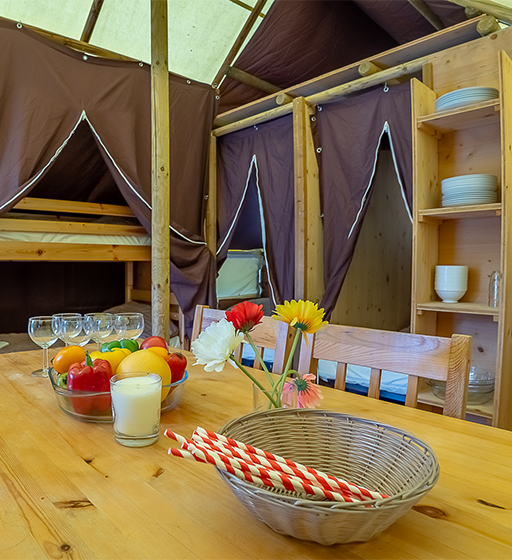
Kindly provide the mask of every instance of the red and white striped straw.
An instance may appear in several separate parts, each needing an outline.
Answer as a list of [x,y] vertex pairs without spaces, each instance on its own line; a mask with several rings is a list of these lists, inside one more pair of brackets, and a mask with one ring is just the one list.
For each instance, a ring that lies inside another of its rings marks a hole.
[[272,487],[276,483],[283,486],[285,490],[308,494],[333,501],[350,502],[361,501],[353,496],[345,495],[322,488],[318,486],[313,486],[303,479],[270,469],[255,465],[244,461],[229,457],[223,454],[204,447],[198,447],[197,445],[186,443],[184,449],[189,451],[195,455],[199,453],[199,457],[205,457],[209,463],[212,458],[217,466],[219,460],[235,469],[248,473],[259,478],[267,485],[269,479],[272,483]]
[[301,464],[263,450],[211,431],[199,427],[193,432],[201,437],[205,437],[210,440],[217,441],[248,452],[278,463],[285,464],[292,468],[296,468],[304,473],[308,473],[315,477],[323,486],[327,485],[331,488],[343,488],[348,491],[359,496],[363,499],[378,500],[389,497],[387,495],[372,491],[368,489],[334,477]]
[[188,459],[192,459],[200,462],[213,464],[221,470],[228,472],[238,478],[238,479],[263,486],[271,487],[283,490],[288,490],[281,482],[272,480],[268,478],[262,479],[248,472],[235,468],[221,460],[213,457],[205,453],[198,449],[193,453],[185,450],[174,448],[170,448],[168,452],[174,456]]
[[302,471],[296,468],[283,463],[279,463],[261,456],[246,452],[240,449],[223,443],[219,441],[213,441],[194,433],[192,437],[194,442],[200,443],[216,451],[242,460],[247,463],[255,465],[262,465],[263,467],[297,477],[310,484],[328,491],[335,491],[340,493],[347,498],[351,498],[350,501],[361,501],[361,496],[347,490],[345,485],[339,483],[337,487],[334,483],[328,484],[314,476],[306,471]]
[[[169,453],[179,457],[193,458],[199,461],[212,463],[223,470],[227,470],[242,480],[249,480],[246,475],[250,475],[254,481],[263,485],[291,491],[301,492],[335,501],[349,502],[360,501],[356,498],[336,493],[309,484],[301,479],[261,467],[240,461],[209,449],[201,448],[189,439],[167,430],[163,434],[182,444],[183,449],[170,448]],[[233,471],[224,467],[231,467]]]

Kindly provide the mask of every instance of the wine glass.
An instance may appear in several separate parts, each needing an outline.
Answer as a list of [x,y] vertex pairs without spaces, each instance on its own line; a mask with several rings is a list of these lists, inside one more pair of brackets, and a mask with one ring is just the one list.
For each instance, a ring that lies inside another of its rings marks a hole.
[[97,350],[100,351],[102,342],[104,340],[110,335],[113,329],[114,317],[111,313],[88,313],[85,317],[85,321],[91,332],[91,337],[97,344]]
[[60,326],[61,338],[65,341],[67,345],[70,344],[84,346],[91,340],[92,326],[86,319],[86,317],[78,316],[80,317],[60,317]]
[[142,333],[144,329],[144,317],[142,313],[119,313],[115,315],[114,324],[115,331],[116,331],[118,340],[125,339],[137,339]]
[[[81,324],[79,327],[79,320],[82,316],[78,313],[60,313],[52,315],[52,327],[54,334],[68,346],[69,342],[65,339],[68,339],[72,336],[77,336],[81,329]],[[66,333],[63,333],[63,320],[67,321],[66,328]]]
[[49,363],[48,348],[56,342],[58,337],[54,332],[52,328],[52,316],[37,316],[29,318],[28,327],[28,333],[33,342],[34,342],[43,349],[43,368],[32,372],[32,375],[38,377],[48,377]]

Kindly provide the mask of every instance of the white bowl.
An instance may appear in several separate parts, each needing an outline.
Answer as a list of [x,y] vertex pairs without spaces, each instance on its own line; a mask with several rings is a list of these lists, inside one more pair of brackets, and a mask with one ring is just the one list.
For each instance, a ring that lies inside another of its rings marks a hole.
[[457,303],[460,298],[466,293],[466,288],[462,289],[449,290],[435,287],[435,291],[444,303]]
[[438,281],[436,279],[435,286],[436,289],[449,290],[467,290],[467,280],[463,279],[459,281],[448,282]]

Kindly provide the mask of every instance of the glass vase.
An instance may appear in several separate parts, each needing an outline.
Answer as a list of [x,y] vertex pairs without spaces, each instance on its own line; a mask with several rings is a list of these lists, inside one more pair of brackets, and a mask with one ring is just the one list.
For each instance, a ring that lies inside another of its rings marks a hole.
[[297,408],[297,388],[295,384],[291,385],[285,385],[284,389],[271,389],[261,390],[257,385],[253,384],[253,411],[258,412],[275,409],[276,408]]

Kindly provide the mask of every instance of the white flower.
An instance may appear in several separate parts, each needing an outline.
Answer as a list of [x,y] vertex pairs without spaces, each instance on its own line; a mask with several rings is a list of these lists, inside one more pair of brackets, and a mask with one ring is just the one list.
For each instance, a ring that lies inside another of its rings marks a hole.
[[225,319],[220,321],[212,324],[200,334],[198,338],[192,342],[191,347],[192,351],[197,359],[196,364],[203,365],[205,371],[209,372],[213,371],[220,372],[223,370],[226,360],[235,365],[229,358],[240,344],[244,338],[243,332],[237,334],[233,324]]

